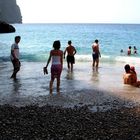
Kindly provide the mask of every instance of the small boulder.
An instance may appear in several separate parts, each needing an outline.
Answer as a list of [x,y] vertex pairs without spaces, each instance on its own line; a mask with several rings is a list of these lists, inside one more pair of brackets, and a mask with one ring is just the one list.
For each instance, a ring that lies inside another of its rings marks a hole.
[[11,33],[16,31],[16,29],[11,25],[5,22],[1,21],[0,22],[0,33]]

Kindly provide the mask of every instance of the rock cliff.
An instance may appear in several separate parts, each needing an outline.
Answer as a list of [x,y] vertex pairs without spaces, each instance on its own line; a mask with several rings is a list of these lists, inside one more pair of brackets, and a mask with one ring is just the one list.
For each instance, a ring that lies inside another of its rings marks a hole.
[[20,9],[16,2],[16,0],[0,0],[0,20],[5,22],[8,23],[22,23],[22,18]]

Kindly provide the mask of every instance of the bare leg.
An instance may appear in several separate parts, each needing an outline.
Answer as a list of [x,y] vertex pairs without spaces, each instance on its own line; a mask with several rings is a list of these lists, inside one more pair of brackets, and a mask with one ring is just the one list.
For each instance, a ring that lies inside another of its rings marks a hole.
[[99,61],[99,59],[97,59],[96,62],[96,71],[98,71]]
[[71,72],[73,72],[73,63],[71,63]]
[[54,80],[51,80],[50,83],[49,87],[50,89],[50,94],[52,94],[52,89]]
[[11,74],[11,78],[17,79],[16,78],[16,76],[17,72],[21,69],[18,68],[16,69],[14,69],[12,76]]
[[60,88],[60,78],[57,78],[57,91],[59,94]]
[[16,75],[17,73],[20,69],[20,61],[18,60],[19,61],[14,61],[13,59],[12,63],[14,68],[13,73],[11,76],[11,78],[12,78],[16,79]]
[[69,62],[67,63],[68,71],[70,69],[70,65]]
[[94,69],[95,64],[95,60],[93,60],[92,68]]

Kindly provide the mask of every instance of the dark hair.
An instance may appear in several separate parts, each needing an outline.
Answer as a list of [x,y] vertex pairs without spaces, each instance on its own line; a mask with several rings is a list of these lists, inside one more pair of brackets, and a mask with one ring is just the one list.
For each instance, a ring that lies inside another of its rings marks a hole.
[[17,39],[21,39],[21,37],[19,36],[15,36],[15,42]]
[[98,40],[96,38],[95,43],[98,43]]
[[55,50],[59,50],[61,45],[59,40],[56,40],[55,42],[54,40],[53,47]]
[[130,65],[128,64],[127,63],[124,67],[124,68],[126,72],[126,73],[130,72]]
[[70,46],[72,42],[71,41],[70,39],[68,42],[68,43]]

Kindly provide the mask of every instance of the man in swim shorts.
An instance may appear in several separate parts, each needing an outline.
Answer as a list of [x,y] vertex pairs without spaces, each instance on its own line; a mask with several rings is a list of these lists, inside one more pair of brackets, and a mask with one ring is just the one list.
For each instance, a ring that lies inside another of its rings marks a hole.
[[67,51],[67,63],[68,71],[69,69],[72,73],[73,69],[73,64],[75,64],[75,59],[74,55],[76,54],[76,50],[74,46],[70,45],[73,43],[70,41],[68,41],[68,45],[65,50],[64,53],[64,58],[65,60],[65,55]]
[[99,49],[99,44],[97,39],[96,39],[92,46],[93,53],[92,54],[93,60],[93,64],[92,65],[94,69],[96,63],[96,71],[98,69],[99,61],[99,55],[101,58],[101,55]]

